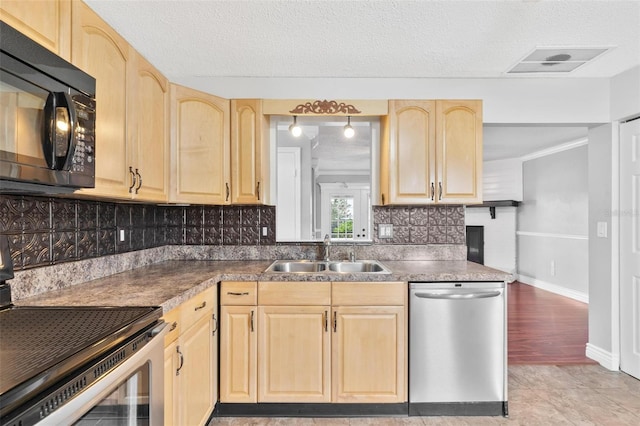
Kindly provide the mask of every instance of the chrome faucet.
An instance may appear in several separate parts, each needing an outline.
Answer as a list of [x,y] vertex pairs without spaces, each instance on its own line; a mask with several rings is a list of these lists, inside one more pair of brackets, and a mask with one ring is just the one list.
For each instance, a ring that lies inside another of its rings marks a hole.
[[329,234],[325,234],[323,245],[324,249],[324,261],[329,263],[330,259],[330,250],[331,242]]
[[349,259],[352,263],[356,261],[356,248],[355,241],[352,246],[352,249],[349,254]]

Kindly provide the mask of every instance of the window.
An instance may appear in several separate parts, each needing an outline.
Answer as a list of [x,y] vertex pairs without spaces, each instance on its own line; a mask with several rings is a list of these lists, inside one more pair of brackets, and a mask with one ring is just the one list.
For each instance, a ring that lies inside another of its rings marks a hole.
[[353,238],[354,210],[354,200],[352,196],[337,196],[331,198],[331,238]]
[[320,183],[320,203],[321,217],[319,235],[329,235],[332,239],[343,240],[370,240],[370,188],[369,184],[359,183]]

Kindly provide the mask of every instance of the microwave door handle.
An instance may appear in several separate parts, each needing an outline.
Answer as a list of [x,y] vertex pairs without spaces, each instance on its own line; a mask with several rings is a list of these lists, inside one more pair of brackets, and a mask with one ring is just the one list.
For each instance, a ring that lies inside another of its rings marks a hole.
[[[72,101],[69,95],[63,92],[55,92],[49,94],[45,106],[45,127],[43,145],[43,150],[45,159],[49,168],[53,170],[61,170],[68,169],[75,150],[74,134],[76,121],[76,112]],[[64,143],[65,152],[61,152],[56,139],[59,121],[62,126],[66,126],[66,139]],[[58,112],[59,108],[65,110],[67,114],[66,120],[62,122],[62,117],[58,117]]]
[[73,158],[75,153],[76,145],[76,141],[75,134],[77,122],[77,115],[75,105],[69,93],[63,93],[65,101],[69,119],[69,127],[67,143],[67,153],[66,157],[62,166],[65,170],[69,170],[71,167]]

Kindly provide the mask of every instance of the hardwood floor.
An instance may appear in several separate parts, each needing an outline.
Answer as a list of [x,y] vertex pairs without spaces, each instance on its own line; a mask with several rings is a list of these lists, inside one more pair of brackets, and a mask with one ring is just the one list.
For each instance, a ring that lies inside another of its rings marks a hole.
[[579,364],[594,364],[597,363],[585,356],[585,349],[588,337],[588,305],[584,303],[524,284],[516,281],[508,285],[508,359],[509,365],[523,364],[551,364],[556,365]]

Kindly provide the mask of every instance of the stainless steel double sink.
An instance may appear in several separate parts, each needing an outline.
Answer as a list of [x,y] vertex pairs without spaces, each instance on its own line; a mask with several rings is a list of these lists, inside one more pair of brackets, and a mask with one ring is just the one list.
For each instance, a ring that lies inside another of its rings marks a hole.
[[378,261],[374,260],[342,261],[324,261],[302,260],[276,260],[264,272],[289,273],[364,273],[389,274],[392,272]]

